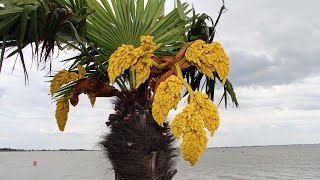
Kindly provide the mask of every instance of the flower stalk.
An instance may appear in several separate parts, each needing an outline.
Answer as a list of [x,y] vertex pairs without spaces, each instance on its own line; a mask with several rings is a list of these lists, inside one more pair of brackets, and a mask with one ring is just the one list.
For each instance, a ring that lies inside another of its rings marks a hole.
[[152,59],[152,66],[158,68],[156,69],[160,69],[160,70],[165,68],[166,67],[168,63],[162,63],[160,64],[155,61]]
[[184,79],[182,73],[182,71],[179,65],[179,62],[175,64],[175,66],[177,73],[177,77],[178,77],[180,81],[182,81],[183,84],[186,88],[190,96],[189,101],[190,99],[190,103],[192,103],[194,95],[194,92],[191,87]]

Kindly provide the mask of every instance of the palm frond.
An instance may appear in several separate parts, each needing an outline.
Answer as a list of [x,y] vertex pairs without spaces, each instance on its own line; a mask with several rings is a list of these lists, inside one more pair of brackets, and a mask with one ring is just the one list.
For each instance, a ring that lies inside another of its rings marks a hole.
[[[125,1],[121,0],[112,0],[111,4],[106,1],[102,1],[102,5],[96,1],[88,1],[89,10],[95,10],[95,13],[88,17],[87,34],[88,41],[92,42],[99,47],[103,49],[108,53],[111,53],[123,44],[132,44],[138,47],[140,37],[143,35],[149,35],[154,36],[154,41],[157,43],[161,43],[162,45],[158,50],[158,52],[167,52],[171,50],[170,46],[177,45],[181,46],[182,43],[179,37],[184,35],[184,34],[189,27],[186,25],[191,22],[191,18],[182,19],[180,15],[181,13],[187,14],[191,11],[187,9],[188,5],[185,3],[181,5],[181,12],[179,13],[178,9],[175,9],[164,17],[161,16],[165,4],[165,0],[150,0],[145,4],[144,0],[129,0]],[[108,57],[111,54],[104,54]]]
[[35,51],[37,54],[40,45],[42,42],[42,46],[40,54],[40,61],[36,63],[47,62],[51,52],[56,44],[59,43],[57,40],[65,39],[64,43],[72,41],[73,33],[66,22],[69,21],[73,23],[77,30],[84,38],[85,34],[85,27],[87,12],[85,0],[25,0],[23,1],[16,1],[4,2],[4,8],[0,9],[0,45],[2,46],[0,60],[0,71],[1,69],[1,65],[5,57],[4,54],[6,47],[15,46],[16,50],[12,51],[9,55],[10,56],[17,54],[19,55],[26,75],[25,61],[23,57],[22,49],[28,45],[28,44],[35,43]]

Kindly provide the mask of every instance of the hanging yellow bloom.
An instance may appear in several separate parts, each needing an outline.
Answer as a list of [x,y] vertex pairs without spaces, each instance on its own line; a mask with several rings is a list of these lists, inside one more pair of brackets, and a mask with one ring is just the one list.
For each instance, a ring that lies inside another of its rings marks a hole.
[[89,99],[92,106],[93,108],[94,106],[96,101],[96,97],[91,94],[87,94]]
[[60,131],[64,131],[68,117],[69,107],[69,103],[68,98],[66,98],[62,96],[62,97],[59,98],[56,104],[56,111],[55,115],[57,123],[58,126]]
[[118,76],[127,69],[131,66],[135,58],[134,49],[135,48],[131,45],[123,45],[117,49],[111,56],[109,60],[108,72],[109,78],[111,83],[113,83]]
[[62,70],[58,72],[54,77],[51,82],[50,88],[50,92],[52,96],[53,96],[56,91],[57,93],[57,91],[63,84],[68,83],[69,73],[67,70]]
[[209,98],[208,100],[208,95],[198,91],[197,90],[194,94],[194,102],[196,105],[197,110],[200,112],[202,118],[203,118],[205,126],[211,134],[212,137],[214,133],[217,128],[218,128],[219,124],[219,114],[216,106]]
[[209,99],[207,95],[199,91],[195,91],[192,97],[192,101],[183,109],[181,113],[177,114],[175,118],[172,121],[170,125],[171,130],[174,136],[178,139],[182,136],[183,140],[181,145],[181,149],[183,157],[186,161],[189,161],[192,166],[196,163],[205,149],[208,141],[204,128],[206,127],[212,136],[219,125],[219,115],[216,107],[213,102]]
[[172,132],[175,137],[175,138],[180,139],[181,136],[185,127],[186,127],[186,121],[185,114],[179,113],[179,114],[175,116],[175,117],[171,122],[170,127]]
[[185,55],[187,60],[192,63],[195,64],[199,71],[200,71],[210,78],[213,78],[213,72],[216,71],[222,81],[222,84],[224,84],[229,73],[229,59],[223,49],[220,43],[216,42],[210,43],[212,44],[207,44],[202,40],[196,40],[195,42],[191,44],[189,48],[186,51]]
[[173,107],[175,110],[181,98],[182,83],[177,76],[172,75],[163,82],[161,82],[154,96],[154,101],[152,105],[152,114],[155,120],[159,125],[163,127],[163,124],[166,119],[169,112]]
[[181,149],[184,160],[189,161],[191,166],[194,166],[199,159],[202,154],[206,148],[208,139],[204,130],[200,130],[196,131],[189,128],[186,128],[183,134],[183,140],[181,144]]
[[190,46],[187,50],[185,55],[188,61],[191,62],[196,65],[196,66],[199,70],[200,71],[206,75],[211,78],[213,78],[213,71],[215,71],[212,60],[211,62],[204,58],[206,54],[210,52],[208,51],[207,51],[205,42],[202,40],[196,40],[195,42],[190,45]]
[[80,79],[84,78],[86,74],[87,73],[85,69],[82,65],[78,64],[77,66],[78,70],[79,78]]
[[53,96],[58,90],[61,86],[70,82],[75,81],[79,79],[84,78],[86,74],[86,71],[84,67],[80,65],[77,65],[78,69],[78,73],[72,72],[70,72],[66,70],[62,70],[57,73],[53,78],[51,81],[50,90],[51,95]]
[[200,67],[201,66],[201,62],[203,57],[204,48],[203,47],[205,44],[205,42],[201,40],[196,40],[188,47],[185,54],[186,58],[188,61],[193,63],[198,67]]
[[130,68],[135,71],[136,79],[136,88],[137,88],[148,79],[150,74],[150,70],[152,63],[151,57],[153,56],[153,52],[160,46],[153,42],[153,36],[141,36],[140,40],[141,42],[141,47],[135,48],[131,45],[123,45],[116,50],[111,56],[109,60],[108,74],[111,83],[113,83],[118,76],[126,70]]
[[75,73],[76,72],[72,72],[68,74],[68,79],[66,83],[80,79],[79,78],[79,74]]
[[149,76],[151,70],[152,62],[151,58],[152,54],[147,54],[141,57],[137,60],[136,64],[133,65],[132,68],[135,72],[136,83],[136,87],[134,88],[137,88],[150,77]]
[[173,134],[177,139],[179,139],[183,132],[185,128],[186,127],[191,128],[189,129],[197,131],[200,130],[204,130],[202,129],[206,126],[205,125],[202,119],[201,115],[199,111],[194,103],[190,103],[184,108],[182,112],[177,115],[176,116],[172,121],[170,126]]
[[152,54],[156,49],[160,47],[160,43],[158,46],[157,44],[153,42],[154,37],[152,36],[141,36],[140,39],[141,44],[140,48],[146,53],[148,54]]
[[219,42],[213,42],[212,44],[208,44],[206,48],[207,50],[208,48],[208,52],[214,52],[206,54],[204,59],[205,59],[209,62],[213,62],[213,65],[221,80],[222,80],[222,84],[225,84],[225,82],[229,73],[229,59],[223,48]]
[[196,163],[205,149],[206,148],[207,140],[206,134],[204,130],[205,125],[202,117],[199,110],[195,103],[189,103],[183,110],[183,111],[176,116],[171,123],[170,127],[173,134],[176,138],[180,138],[182,134],[183,142],[182,140],[181,149],[183,157],[186,161],[189,161],[192,166]]

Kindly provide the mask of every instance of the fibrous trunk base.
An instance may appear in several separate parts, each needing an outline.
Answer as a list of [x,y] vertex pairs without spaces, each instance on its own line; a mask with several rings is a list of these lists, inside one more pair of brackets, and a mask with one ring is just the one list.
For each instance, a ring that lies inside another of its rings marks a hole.
[[171,180],[177,171],[175,169],[175,158],[177,155],[177,150],[173,147],[174,139],[169,129],[168,124],[164,124],[163,128],[157,125],[151,114],[151,103],[143,97],[133,93],[128,93],[116,98],[115,105],[116,114],[111,114],[109,117],[109,122],[106,124],[111,126],[111,132],[103,137],[101,144],[107,156],[111,162],[115,172],[116,180]]

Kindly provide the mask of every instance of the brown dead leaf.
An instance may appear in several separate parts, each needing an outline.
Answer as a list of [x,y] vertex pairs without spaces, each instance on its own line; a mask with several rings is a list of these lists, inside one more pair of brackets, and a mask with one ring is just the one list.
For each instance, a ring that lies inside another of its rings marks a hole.
[[94,93],[95,97],[109,97],[116,96],[119,92],[119,90],[112,86],[108,85],[104,85],[103,87],[93,90],[92,93],[93,95]]
[[79,93],[72,93],[70,100],[71,105],[75,107],[78,103],[79,101]]
[[90,78],[86,78],[84,79],[80,79],[74,87],[74,89],[78,92],[89,92],[99,88],[103,87],[103,83],[98,81],[97,79]]
[[187,44],[181,48],[175,57],[175,63],[182,59],[182,58],[184,55],[187,49],[193,42],[187,42],[189,43],[185,43]]
[[175,57],[173,56],[159,56],[159,59],[164,62],[170,62],[174,61]]

